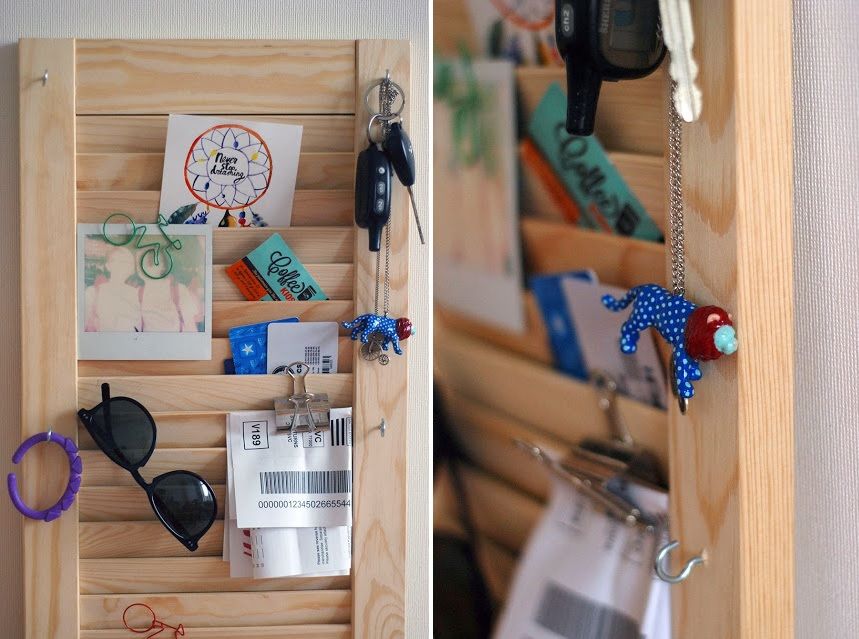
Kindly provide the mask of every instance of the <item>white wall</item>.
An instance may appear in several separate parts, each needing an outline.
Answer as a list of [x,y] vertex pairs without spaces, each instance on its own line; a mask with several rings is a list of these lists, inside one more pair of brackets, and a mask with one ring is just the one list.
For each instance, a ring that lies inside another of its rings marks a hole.
[[[411,120],[406,125],[414,141],[419,167],[430,167],[428,109],[430,68],[428,0],[381,1],[377,0],[256,0],[252,1],[208,0],[0,0],[0,243],[0,472],[4,478],[11,465],[9,459],[20,440],[19,409],[20,396],[18,198],[17,40],[22,37],[143,38],[268,38],[335,39],[382,38],[411,40],[412,71]],[[429,437],[428,420],[429,322],[428,247],[412,246],[410,315],[419,331],[417,338],[410,341],[411,425],[409,436],[409,543],[406,572],[408,586],[406,637],[427,636],[429,625],[427,578],[429,571]],[[0,634],[7,639],[23,638],[21,605],[20,518],[4,494],[0,496],[0,528],[3,538],[0,565]],[[415,186],[425,228],[429,227],[428,183],[426,178]],[[31,223],[38,223],[34,212]]]
[[795,193],[796,425],[796,513],[797,639],[856,638],[859,626],[859,424],[859,215],[859,2],[854,0],[794,0]]

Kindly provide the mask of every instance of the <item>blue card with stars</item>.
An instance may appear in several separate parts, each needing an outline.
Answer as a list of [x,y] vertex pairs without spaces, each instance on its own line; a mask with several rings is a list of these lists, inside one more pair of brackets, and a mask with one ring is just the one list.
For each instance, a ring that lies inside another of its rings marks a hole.
[[229,337],[233,358],[234,367],[236,375],[257,374],[267,374],[268,327],[270,324],[285,323],[298,323],[299,319],[294,317],[279,320],[235,327],[229,330]]

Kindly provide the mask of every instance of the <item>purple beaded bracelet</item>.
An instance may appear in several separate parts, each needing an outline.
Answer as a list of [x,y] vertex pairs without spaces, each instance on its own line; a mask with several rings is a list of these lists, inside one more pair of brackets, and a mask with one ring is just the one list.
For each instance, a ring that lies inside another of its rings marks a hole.
[[28,507],[22,500],[18,493],[17,480],[15,473],[10,473],[7,478],[7,485],[11,500],[17,509],[25,516],[32,519],[49,522],[57,518],[72,505],[81,483],[82,461],[78,454],[78,448],[72,440],[51,431],[47,431],[32,436],[23,442],[12,456],[13,463],[18,464],[27,452],[35,445],[42,442],[52,442],[61,446],[67,454],[69,461],[69,482],[62,496],[55,505],[45,510],[35,510]]

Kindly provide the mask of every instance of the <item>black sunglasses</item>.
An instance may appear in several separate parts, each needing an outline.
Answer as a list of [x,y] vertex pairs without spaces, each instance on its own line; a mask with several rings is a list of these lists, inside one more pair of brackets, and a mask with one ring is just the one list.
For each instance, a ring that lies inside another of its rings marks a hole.
[[149,484],[140,476],[139,469],[147,463],[155,448],[156,438],[156,425],[151,413],[141,404],[130,397],[110,397],[110,386],[106,383],[101,386],[102,402],[90,410],[81,409],[78,413],[79,418],[100,449],[115,463],[131,473],[132,477],[146,492],[154,512],[163,525],[185,546],[191,551],[197,550],[199,540],[215,521],[217,510],[216,498],[210,485],[201,476],[189,471],[177,470],[158,475]]

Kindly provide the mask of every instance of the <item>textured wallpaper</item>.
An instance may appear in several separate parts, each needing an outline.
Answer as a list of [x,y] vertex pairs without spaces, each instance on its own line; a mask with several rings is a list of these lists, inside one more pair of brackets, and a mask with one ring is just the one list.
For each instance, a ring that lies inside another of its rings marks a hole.
[[[9,470],[11,454],[20,442],[19,313],[17,51],[17,40],[22,37],[143,38],[253,38],[334,39],[385,38],[411,40],[412,69],[411,120],[405,124],[413,140],[419,168],[430,168],[428,106],[430,75],[428,2],[424,0],[401,0],[396,3],[373,0],[257,0],[237,3],[226,0],[54,0],[0,0],[0,221],[0,376],[0,471],[4,477]],[[429,617],[425,579],[429,572],[429,539],[430,445],[428,419],[412,419],[409,434],[409,548],[406,571],[408,587],[406,637],[426,636]],[[410,341],[410,415],[429,410],[429,322],[428,247],[420,247],[413,232],[409,314],[422,337]],[[4,639],[22,638],[21,613],[20,517],[6,498],[0,498],[0,527],[3,531],[4,552],[0,553],[0,622]],[[425,177],[414,186],[425,229],[430,227],[429,185]],[[37,223],[36,212],[31,212],[33,223]]]
[[859,636],[859,425],[859,294],[859,233],[856,228],[859,211],[859,4],[856,0],[794,0],[795,257],[796,347],[796,513],[797,639],[838,639]]

